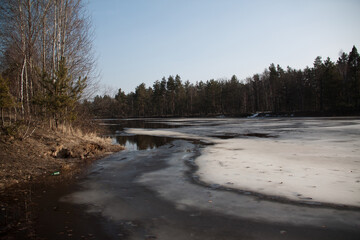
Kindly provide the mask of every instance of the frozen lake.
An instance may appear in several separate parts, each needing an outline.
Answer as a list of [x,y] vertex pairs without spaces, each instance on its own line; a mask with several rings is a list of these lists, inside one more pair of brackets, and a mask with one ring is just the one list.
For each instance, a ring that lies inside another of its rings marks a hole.
[[[276,118],[254,119],[218,118],[208,119],[182,119],[148,119],[122,120],[110,119],[103,122],[112,128],[114,142],[125,145],[126,150],[110,156],[95,163],[87,175],[65,194],[59,194],[59,201],[64,207],[78,210],[79,204],[86,213],[98,219],[101,226],[98,238],[143,239],[278,239],[359,239],[360,232],[360,118]],[[48,227],[48,219],[45,215],[45,226]],[[81,220],[86,225],[87,217]],[[54,225],[55,230],[60,225]]]
[[297,119],[287,118],[277,119],[172,119],[165,123],[173,125],[184,125],[188,127],[165,130],[137,129],[128,129],[126,133],[137,134],[144,134],[202,140],[212,144],[201,151],[201,155],[195,161],[199,168],[196,174],[200,177],[201,181],[211,184],[217,184],[222,186],[300,202],[312,202],[360,207],[360,120],[343,118],[319,118],[315,119],[303,118]]

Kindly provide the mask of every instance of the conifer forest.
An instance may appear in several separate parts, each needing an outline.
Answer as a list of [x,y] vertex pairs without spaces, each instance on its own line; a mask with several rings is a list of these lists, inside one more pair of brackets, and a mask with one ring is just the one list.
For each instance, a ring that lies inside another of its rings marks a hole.
[[179,75],[166,77],[154,82],[152,86],[147,86],[143,83],[137,86],[134,92],[126,94],[120,88],[114,98],[107,96],[96,96],[93,101],[84,103],[91,112],[100,117],[153,117],[182,116],[216,116],[220,115],[231,116],[244,116],[258,112],[266,112],[283,114],[294,113],[299,113],[307,115],[315,114],[344,115],[360,113],[360,57],[357,49],[354,45],[350,53],[343,52],[335,63],[329,58],[323,59],[319,56],[314,59],[313,66],[299,70],[288,67],[284,69],[278,65],[272,64],[262,72],[243,80],[238,79],[235,75],[228,79],[213,79],[192,83],[188,80],[183,82]]

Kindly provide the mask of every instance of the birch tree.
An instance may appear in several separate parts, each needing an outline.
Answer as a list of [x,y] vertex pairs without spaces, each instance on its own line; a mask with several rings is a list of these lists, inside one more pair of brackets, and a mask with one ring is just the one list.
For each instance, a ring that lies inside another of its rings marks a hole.
[[9,84],[10,90],[19,102],[20,110],[24,119],[33,116],[36,112],[36,108],[32,103],[35,95],[43,94],[47,94],[48,89],[44,88],[42,82],[42,76],[46,75],[54,81],[57,81],[56,73],[60,71],[60,63],[62,59],[66,59],[66,69],[73,78],[77,78],[86,76],[87,86],[91,86],[96,76],[95,71],[95,60],[92,51],[92,32],[91,23],[83,0],[0,0],[0,66],[4,76],[10,80]]

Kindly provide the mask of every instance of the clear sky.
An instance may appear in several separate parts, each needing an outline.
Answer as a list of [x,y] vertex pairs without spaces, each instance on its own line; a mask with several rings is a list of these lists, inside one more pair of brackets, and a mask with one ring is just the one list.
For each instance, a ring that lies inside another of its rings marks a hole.
[[230,78],[235,74],[240,80],[261,72],[272,63],[279,64],[284,68],[288,66],[298,69],[312,65],[316,56],[329,57],[336,62],[340,51],[349,52],[354,44],[360,52],[360,0],[192,0],[89,0],[89,9],[95,29],[95,51],[98,57],[98,66],[101,73],[101,84],[117,89],[121,88],[127,93],[134,90],[143,81],[147,87],[164,76],[179,74],[183,80],[192,82],[223,78]]

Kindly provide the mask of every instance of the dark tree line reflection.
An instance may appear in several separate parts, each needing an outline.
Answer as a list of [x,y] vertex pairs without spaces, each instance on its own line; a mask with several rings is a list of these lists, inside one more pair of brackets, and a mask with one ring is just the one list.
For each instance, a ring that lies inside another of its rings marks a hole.
[[170,125],[159,122],[153,122],[142,120],[125,120],[109,119],[107,120],[103,120],[103,122],[111,132],[123,131],[126,128],[140,128],[149,129],[168,128],[177,128],[182,126]]
[[116,142],[121,145],[126,145],[126,143],[129,143],[133,145],[136,145],[138,150],[154,149],[171,142],[174,139],[166,137],[161,137],[142,135],[135,135],[133,136],[116,136]]

